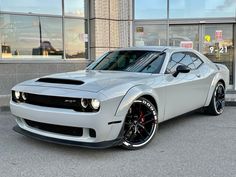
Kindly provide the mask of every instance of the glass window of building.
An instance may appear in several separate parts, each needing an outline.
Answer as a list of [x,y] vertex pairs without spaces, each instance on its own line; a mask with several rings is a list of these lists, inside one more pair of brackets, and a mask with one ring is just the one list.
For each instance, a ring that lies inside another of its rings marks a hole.
[[65,18],[65,22],[64,20],[65,26],[65,34],[64,32],[65,38],[65,46],[66,58],[85,58],[85,42],[86,42],[88,37],[86,33],[85,35],[85,29],[84,27],[85,21],[81,19],[71,19]]
[[166,25],[136,25],[135,30],[135,46],[161,46],[166,45]]
[[[4,59],[7,58],[7,59],[11,58],[15,59],[19,58],[24,59],[28,58],[37,59],[35,58],[42,59],[55,58],[60,59],[64,57],[67,58],[85,58],[87,55],[87,48],[86,50],[88,35],[84,33],[86,29],[85,20],[85,0],[50,0],[52,1],[44,0],[0,0],[0,43],[1,41],[0,50],[0,57]],[[64,1],[64,11],[65,17],[62,15],[63,3]],[[64,55],[63,48],[65,51],[65,55]]]
[[47,14],[58,15],[62,15],[62,4],[61,0],[20,0],[1,0],[0,11],[9,12],[15,12],[26,13]]
[[170,13],[170,18],[209,18],[228,17],[235,17],[236,15],[236,1],[234,0],[183,0],[169,0],[170,6],[169,15]]
[[204,30],[203,39],[203,45],[202,43],[203,49],[203,53],[210,59],[214,62],[222,63],[226,65],[230,71],[230,84],[234,83],[233,82],[233,70],[234,58],[234,54],[233,35],[233,25],[231,24],[210,24],[208,25],[204,25],[204,27],[203,32]]
[[199,50],[199,40],[198,25],[171,25],[169,29],[170,30],[169,35],[169,42],[171,46],[176,46],[183,47],[192,48],[196,50]]
[[13,15],[2,14],[0,17],[1,20],[0,25],[1,51],[2,53],[2,58],[42,58],[42,56],[49,58],[62,58],[63,51],[62,50],[62,22],[61,18],[43,17],[35,16]]
[[84,17],[85,15],[85,0],[64,0],[64,7],[65,15],[68,16]]
[[146,1],[142,0],[135,0],[135,19],[163,19],[167,18],[167,0],[150,0]]

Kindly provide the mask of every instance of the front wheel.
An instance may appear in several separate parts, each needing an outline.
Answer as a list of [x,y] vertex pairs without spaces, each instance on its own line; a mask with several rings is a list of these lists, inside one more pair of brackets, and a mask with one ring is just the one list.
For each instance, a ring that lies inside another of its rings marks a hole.
[[131,106],[126,116],[124,128],[123,141],[122,146],[126,149],[137,149],[142,147],[148,144],[152,139],[157,129],[158,121],[158,117],[157,111],[153,104],[148,100],[144,98],[140,98],[136,100],[135,100]]
[[218,82],[213,93],[210,104],[207,108],[206,106],[206,112],[213,115],[219,115],[223,113],[225,105],[225,89],[224,85],[220,82]]

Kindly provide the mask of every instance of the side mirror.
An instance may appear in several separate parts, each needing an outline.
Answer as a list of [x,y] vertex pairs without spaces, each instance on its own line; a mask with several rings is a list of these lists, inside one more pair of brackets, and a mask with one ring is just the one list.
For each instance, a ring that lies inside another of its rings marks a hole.
[[183,65],[179,65],[178,67],[177,65],[176,72],[172,74],[174,75],[172,76],[177,77],[179,73],[189,73],[190,71],[190,70],[187,66]]

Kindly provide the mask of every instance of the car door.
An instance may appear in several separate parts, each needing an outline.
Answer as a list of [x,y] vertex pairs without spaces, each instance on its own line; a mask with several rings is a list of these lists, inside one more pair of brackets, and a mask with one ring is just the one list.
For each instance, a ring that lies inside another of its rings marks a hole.
[[[204,105],[205,100],[206,96],[203,93],[203,85],[201,80],[201,76],[198,69],[204,63],[200,60],[194,61],[191,52],[174,52],[171,56],[168,64],[166,70],[165,76],[164,76],[166,83],[166,95],[165,116],[165,120],[169,119],[182,114],[193,110],[199,108]],[[178,65],[186,65],[190,69],[190,73],[179,73],[176,78],[172,75],[176,70]]]

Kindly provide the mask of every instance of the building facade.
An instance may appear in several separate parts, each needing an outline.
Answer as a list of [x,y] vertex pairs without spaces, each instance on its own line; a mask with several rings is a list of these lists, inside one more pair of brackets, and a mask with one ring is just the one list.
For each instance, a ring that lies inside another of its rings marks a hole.
[[236,81],[235,72],[236,64],[235,60],[236,56],[236,51],[235,47],[236,41],[236,0],[150,0],[146,1],[142,0],[42,0],[0,0],[0,41],[1,45],[0,54],[0,105],[7,105],[9,100],[10,90],[15,84],[25,80],[59,72],[71,71],[85,68],[88,62],[96,58],[106,51],[122,47],[137,46],[150,46],[167,45],[187,47],[193,48],[201,52],[215,62],[224,63],[230,69],[230,85],[228,95],[228,100],[235,100]]

